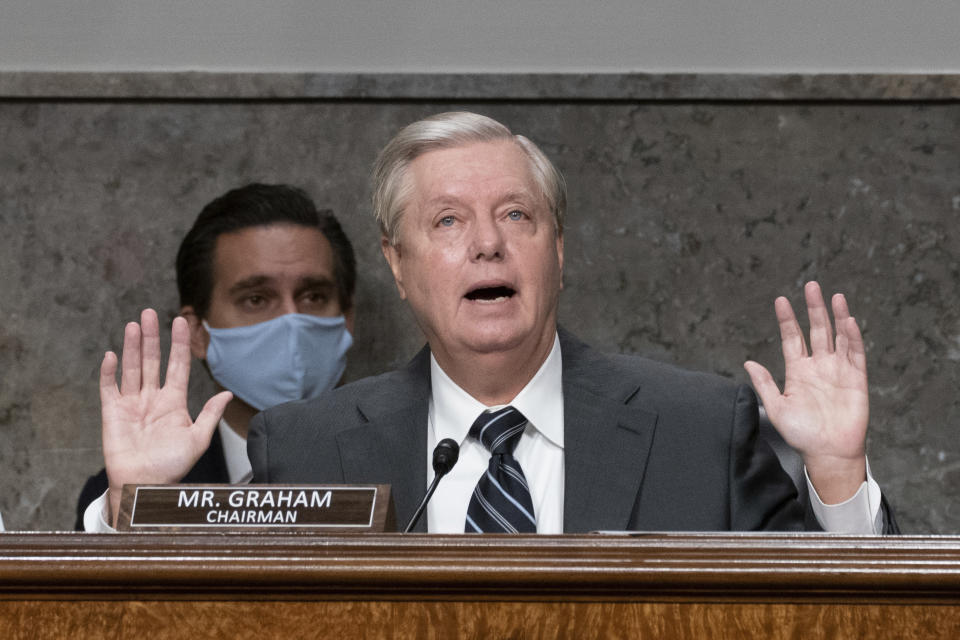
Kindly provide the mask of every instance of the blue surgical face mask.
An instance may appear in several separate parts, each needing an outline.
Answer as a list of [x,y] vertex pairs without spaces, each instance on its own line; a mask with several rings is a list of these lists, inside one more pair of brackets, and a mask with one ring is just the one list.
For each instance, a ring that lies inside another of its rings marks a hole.
[[346,366],[346,353],[352,344],[352,337],[347,329],[344,317],[321,317],[304,314],[287,314],[253,325],[230,328],[212,328],[203,322],[210,336],[206,357],[212,376],[219,384],[256,409],[261,410],[289,401],[313,398],[334,387],[340,379]]

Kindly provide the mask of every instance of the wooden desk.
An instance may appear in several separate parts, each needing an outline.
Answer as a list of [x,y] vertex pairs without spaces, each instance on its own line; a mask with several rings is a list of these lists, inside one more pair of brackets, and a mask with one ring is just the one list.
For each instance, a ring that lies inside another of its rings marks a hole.
[[960,537],[859,537],[820,535],[655,534],[639,536],[496,536],[221,534],[158,534],[110,535],[38,533],[0,534],[0,633],[3,638],[294,638],[613,638],[960,638]]

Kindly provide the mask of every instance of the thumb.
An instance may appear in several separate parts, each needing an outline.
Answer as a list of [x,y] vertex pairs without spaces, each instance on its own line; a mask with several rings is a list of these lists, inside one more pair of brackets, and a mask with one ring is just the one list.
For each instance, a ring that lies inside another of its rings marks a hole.
[[233,394],[228,391],[223,391],[210,398],[205,404],[194,424],[193,434],[196,440],[209,446],[209,442],[224,412],[227,405],[233,398]]
[[750,377],[752,385],[760,398],[761,402],[773,420],[773,414],[781,395],[780,390],[769,371],[765,367],[754,361],[748,361],[744,363],[744,367]]

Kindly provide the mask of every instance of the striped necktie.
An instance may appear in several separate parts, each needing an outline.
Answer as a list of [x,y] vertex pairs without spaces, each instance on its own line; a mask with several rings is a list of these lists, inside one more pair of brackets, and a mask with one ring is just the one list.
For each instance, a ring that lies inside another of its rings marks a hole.
[[472,425],[468,436],[478,439],[491,453],[488,469],[479,480],[469,503],[465,525],[465,533],[536,533],[536,520],[530,492],[523,472],[518,461],[512,455],[527,424],[527,419],[514,407],[508,406],[495,412],[484,412]]

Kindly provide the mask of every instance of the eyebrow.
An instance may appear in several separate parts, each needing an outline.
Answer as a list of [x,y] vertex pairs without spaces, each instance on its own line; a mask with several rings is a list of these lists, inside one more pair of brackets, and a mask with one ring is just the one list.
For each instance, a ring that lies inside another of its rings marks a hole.
[[[229,293],[234,294],[264,286],[273,284],[275,280],[271,277],[266,275],[253,275],[235,283],[229,288]],[[298,280],[296,284],[296,290],[300,291],[312,288],[336,288],[335,282],[331,278],[320,276],[306,276]]]
[[428,206],[436,206],[453,205],[459,203],[461,199],[448,195],[442,195],[430,199],[424,203]]
[[[497,207],[512,201],[517,201],[526,204],[537,199],[537,193],[526,189],[510,190],[497,200]],[[427,201],[425,205],[430,206],[455,205],[460,203],[462,199],[456,196],[446,194],[442,194]]]
[[317,288],[330,289],[336,289],[336,283],[331,279],[327,277],[318,277],[308,276],[303,278],[302,278],[297,282],[296,289],[298,292],[304,290]]
[[262,286],[271,282],[271,278],[265,275],[254,275],[234,283],[229,290],[230,293],[236,293]]
[[508,192],[498,201],[502,204],[511,201],[524,201],[524,203],[529,200],[537,200],[537,194],[523,188],[523,190],[516,190]]

